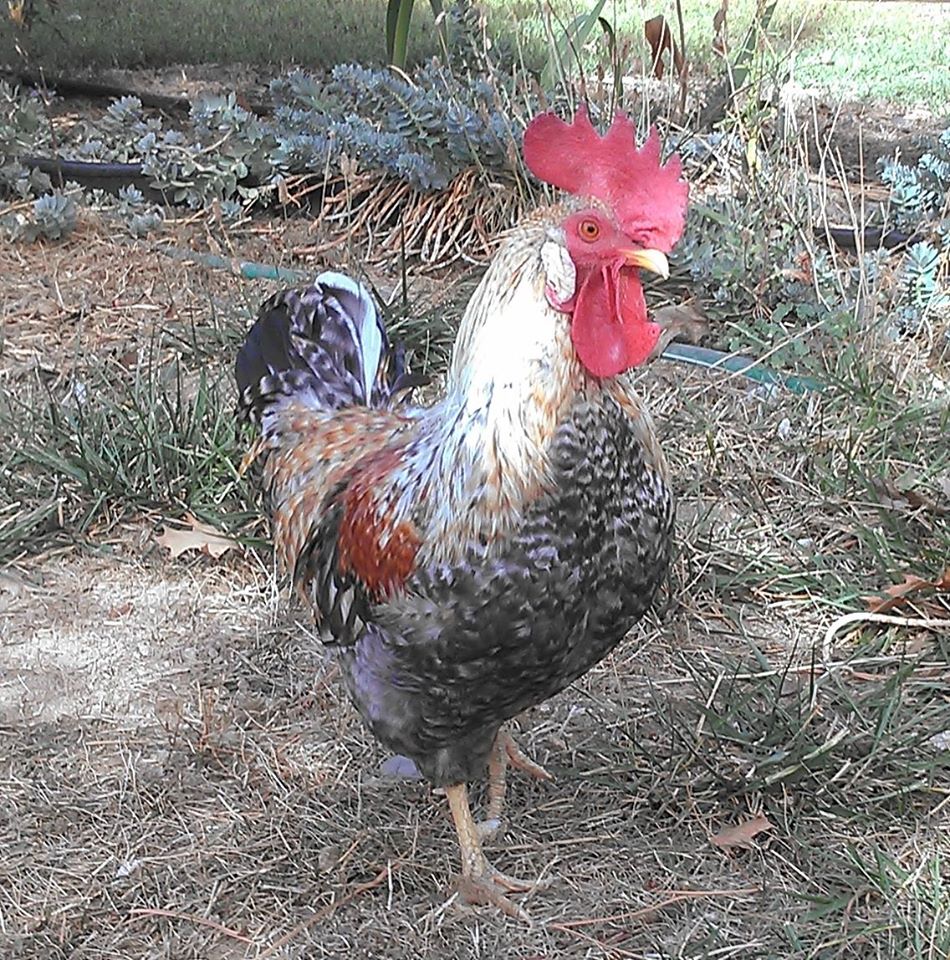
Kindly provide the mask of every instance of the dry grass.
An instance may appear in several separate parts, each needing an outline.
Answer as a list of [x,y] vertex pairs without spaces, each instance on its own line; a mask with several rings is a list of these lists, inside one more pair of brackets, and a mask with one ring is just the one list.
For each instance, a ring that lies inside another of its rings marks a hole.
[[[273,594],[269,573],[250,561],[165,565],[127,531],[125,555],[104,562],[76,558],[26,568],[35,585],[8,609],[7,649],[19,703],[7,702],[1,782],[5,799],[0,916],[10,955],[59,957],[538,956],[934,956],[944,943],[946,837],[940,831],[947,763],[926,741],[938,723],[947,724],[945,650],[920,630],[841,644],[831,665],[812,662],[827,616],[769,594],[745,603],[721,597],[681,568],[678,600],[662,625],[652,622],[582,683],[525,718],[523,740],[558,778],[551,786],[513,782],[511,835],[495,857],[511,873],[557,875],[557,886],[531,904],[534,927],[446,904],[446,881],[454,869],[454,835],[443,804],[419,784],[391,784],[374,776],[381,756],[344,700],[331,662]],[[747,851],[722,852],[709,843],[711,834],[761,812],[775,825]]]
[[[933,577],[948,554],[946,413],[916,393],[917,375],[895,384],[880,368],[909,362],[913,344],[882,357],[871,340],[850,383],[821,396],[763,391],[740,379],[659,362],[643,377],[680,493],[680,553],[666,609],[580,683],[522,719],[522,743],[557,776],[553,784],[512,782],[510,831],[493,856],[511,874],[557,876],[553,889],[530,900],[531,927],[454,903],[447,883],[456,866],[454,835],[443,801],[418,783],[396,784],[377,776],[382,753],[364,732],[304,618],[276,593],[266,550],[171,563],[154,544],[155,524],[190,507],[250,539],[260,534],[253,493],[231,474],[243,444],[231,428],[228,365],[250,311],[270,288],[168,259],[89,220],[64,246],[6,248],[0,255],[3,343],[0,383],[19,413],[1,420],[11,442],[0,457],[0,539],[9,564],[0,574],[0,797],[0,955],[26,958],[633,957],[939,958],[950,948],[950,842],[945,829],[950,777],[950,634],[947,596],[921,594],[897,611],[901,622],[837,622],[905,571]],[[306,236],[298,222],[248,224],[227,237],[196,220],[173,227],[174,242],[289,266]],[[710,841],[722,830],[760,814],[773,825],[744,848],[721,849]],[[186,396],[162,421],[135,421],[133,399]],[[412,307],[432,311],[453,291],[414,279]],[[77,382],[96,389],[75,418]],[[23,519],[39,506],[47,510],[39,524]],[[116,453],[124,471],[108,474]],[[195,397],[208,402],[195,420]]]

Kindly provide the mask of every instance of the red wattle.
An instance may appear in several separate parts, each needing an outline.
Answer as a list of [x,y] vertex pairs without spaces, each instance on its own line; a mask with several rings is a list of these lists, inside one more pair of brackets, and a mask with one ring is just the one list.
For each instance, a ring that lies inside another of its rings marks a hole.
[[645,361],[655,346],[660,334],[660,326],[648,320],[642,286],[635,271],[631,269],[612,269],[608,267],[593,272],[581,281],[574,306],[571,331],[572,341],[579,358],[590,373],[601,378],[614,376]]

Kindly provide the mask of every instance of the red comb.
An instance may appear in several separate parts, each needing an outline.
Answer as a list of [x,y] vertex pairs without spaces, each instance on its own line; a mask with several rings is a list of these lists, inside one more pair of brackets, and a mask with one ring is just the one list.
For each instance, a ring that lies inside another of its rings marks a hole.
[[679,156],[673,155],[661,166],[659,135],[654,127],[641,148],[637,149],[635,125],[619,110],[606,134],[601,137],[590,122],[586,108],[582,106],[576,113],[573,123],[568,124],[553,113],[540,114],[530,122],[524,134],[523,153],[526,165],[537,178],[572,194],[600,199],[612,209],[625,233],[645,246],[668,252],[683,232],[688,186],[681,178],[682,167]]

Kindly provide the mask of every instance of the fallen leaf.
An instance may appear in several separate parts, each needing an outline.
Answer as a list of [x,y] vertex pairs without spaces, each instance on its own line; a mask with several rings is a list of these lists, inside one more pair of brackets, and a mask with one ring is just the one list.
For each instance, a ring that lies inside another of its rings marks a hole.
[[17,606],[29,599],[27,595],[37,593],[41,590],[41,586],[27,579],[16,571],[11,565],[0,571],[0,614]]
[[38,588],[36,585],[15,570],[12,565],[0,570],[0,593],[7,592],[14,596],[18,596],[28,592],[35,592]]
[[759,815],[752,819],[723,829],[710,837],[711,844],[726,852],[736,847],[747,848],[752,845],[752,840],[759,834],[772,829],[773,825],[765,816]]
[[722,0],[720,8],[715,14],[713,20],[713,28],[714,32],[713,49],[722,56],[726,55],[728,46],[725,32],[728,8],[728,0]]
[[254,108],[248,99],[242,93],[238,92],[235,95],[235,104],[249,113],[254,113]]
[[925,510],[939,514],[944,514],[948,512],[945,508],[924,495],[912,489],[903,490],[894,483],[884,478],[874,478],[871,482],[870,486],[877,498],[878,505],[885,508],[903,511],[916,510]]
[[661,307],[654,311],[651,318],[662,330],[649,359],[656,359],[674,339],[684,340],[689,343],[697,344],[708,331],[709,327],[705,314],[695,303],[689,302]]
[[217,560],[228,551],[240,547],[237,542],[197,519],[192,514],[186,514],[182,521],[188,525],[184,527],[173,527],[166,525],[156,539],[160,545],[169,549],[171,558],[176,558],[185,552],[193,550],[201,552]]
[[941,592],[950,592],[950,567],[947,567],[936,581],[932,581],[913,574],[906,574],[902,582],[888,587],[883,591],[886,596],[867,596],[861,598],[871,613],[885,612],[905,603],[914,595],[923,591],[932,589]]
[[900,599],[906,596],[910,593],[934,586],[935,582],[927,580],[918,576],[911,574],[906,574],[903,582],[886,588],[884,592],[893,599]]
[[324,846],[318,851],[316,860],[317,868],[320,873],[328,873],[336,867],[345,853],[345,847],[338,844]]
[[797,256],[797,266],[788,268],[784,268],[779,271],[782,276],[795,281],[809,285],[813,284],[813,268],[811,256],[807,251],[804,251]]
[[672,63],[678,74],[683,77],[685,69],[685,61],[683,55],[673,39],[672,34],[663,16],[656,16],[644,22],[644,33],[651,48],[652,56],[653,74],[658,79],[662,79],[664,72],[663,53],[670,51]]

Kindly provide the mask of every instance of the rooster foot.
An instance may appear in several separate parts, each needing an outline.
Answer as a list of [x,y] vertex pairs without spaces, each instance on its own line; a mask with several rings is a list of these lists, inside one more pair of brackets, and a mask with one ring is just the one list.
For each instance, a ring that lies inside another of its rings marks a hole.
[[496,744],[500,743],[504,749],[508,764],[531,778],[541,780],[554,780],[553,776],[543,767],[525,754],[508,731],[500,731],[496,738]]
[[506,895],[512,893],[530,893],[547,886],[543,881],[525,881],[508,876],[495,869],[486,858],[481,847],[482,840],[481,831],[472,816],[465,783],[446,786],[445,791],[458,835],[462,865],[461,874],[457,886],[462,901],[471,904],[484,904],[493,905],[507,915],[528,922],[530,918],[525,910]]
[[457,883],[457,887],[461,901],[470,905],[487,905],[495,907],[508,916],[526,922],[530,922],[530,916],[524,908],[510,898],[508,894],[524,893],[529,895],[538,890],[545,889],[549,884],[548,880],[527,881],[512,877],[494,868],[485,858],[478,874],[461,875]]
[[505,822],[502,815],[507,786],[507,768],[510,766],[521,771],[530,777],[540,780],[552,780],[553,776],[543,767],[524,754],[510,733],[502,729],[496,736],[489,759],[488,770],[488,800],[484,819],[475,824],[480,840],[488,842],[504,834]]

